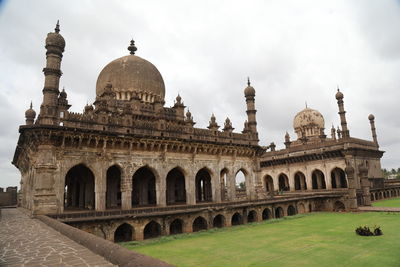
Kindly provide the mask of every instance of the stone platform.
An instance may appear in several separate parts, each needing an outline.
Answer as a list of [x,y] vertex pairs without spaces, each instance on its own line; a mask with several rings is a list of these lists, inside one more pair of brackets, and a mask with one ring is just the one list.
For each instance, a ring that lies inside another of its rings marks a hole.
[[357,208],[361,211],[378,212],[400,212],[400,208],[398,207],[380,207],[365,206]]
[[29,218],[21,209],[2,209],[0,221],[0,266],[94,266],[115,266],[97,254],[71,240],[38,220]]

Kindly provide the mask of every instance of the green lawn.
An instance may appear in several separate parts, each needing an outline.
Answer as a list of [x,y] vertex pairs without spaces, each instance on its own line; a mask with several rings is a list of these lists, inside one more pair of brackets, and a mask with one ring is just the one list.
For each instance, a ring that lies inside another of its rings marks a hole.
[[382,201],[373,202],[372,205],[372,206],[377,207],[400,207],[400,198],[393,198],[395,199],[380,200]]
[[[272,220],[259,223],[225,228],[197,233],[163,237],[159,239],[142,242],[128,242],[122,245],[128,248],[154,257],[179,266],[381,266],[400,266],[400,213],[386,213],[372,212],[370,213],[313,213],[305,215],[299,215],[278,220]],[[375,237],[364,237],[356,235],[354,231],[358,225],[381,226],[384,235]]]

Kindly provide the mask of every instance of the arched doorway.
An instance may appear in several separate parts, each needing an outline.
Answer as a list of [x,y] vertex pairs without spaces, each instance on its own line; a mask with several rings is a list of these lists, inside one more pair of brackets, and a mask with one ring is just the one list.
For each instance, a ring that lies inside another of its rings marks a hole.
[[306,178],[304,174],[301,172],[297,172],[294,177],[295,185],[295,190],[307,190]]
[[205,167],[197,172],[195,180],[196,188],[196,201],[197,203],[202,202],[211,202],[212,200],[211,176],[209,172]]
[[288,217],[289,216],[297,215],[296,214],[296,210],[294,206],[290,205],[289,206],[287,210]]
[[315,189],[326,189],[325,177],[322,171],[321,171],[317,169],[312,172],[312,188]]
[[257,214],[255,210],[253,210],[249,212],[247,218],[247,222],[249,223],[256,222],[257,220]]
[[345,205],[340,201],[336,201],[334,204],[334,211],[339,212],[345,211]]
[[65,183],[64,204],[66,209],[94,209],[95,207],[94,177],[94,176],[90,169],[83,165],[82,163],[71,168],[67,173],[65,179]]
[[114,242],[125,242],[132,241],[133,239],[133,232],[134,234],[133,228],[130,224],[124,223],[123,223],[115,230],[114,237]]
[[289,191],[290,189],[288,177],[284,174],[282,174],[284,173],[280,174],[278,179],[279,185],[279,191]]
[[243,223],[242,218],[242,216],[237,212],[232,216],[231,221],[231,225],[234,226],[239,225]]
[[331,181],[332,187],[333,189],[338,188],[347,188],[347,181],[345,172],[342,169],[338,168],[334,168],[331,172]]
[[266,175],[264,179],[265,181],[265,186],[266,192],[271,193],[275,192],[274,191],[274,186],[273,179],[270,175]]
[[262,220],[268,220],[272,218],[272,215],[270,209],[266,208],[263,210],[262,216]]
[[106,198],[106,207],[109,208],[120,208],[121,206],[121,172],[119,168],[115,165],[108,168],[106,176],[107,181]]
[[145,226],[144,231],[144,239],[155,238],[161,235],[161,228],[160,224],[154,221],[151,221]]
[[183,231],[183,221],[180,219],[175,219],[175,220],[171,222],[170,227],[170,231],[169,231],[171,235],[177,234],[181,234]]
[[167,204],[170,205],[175,204],[186,203],[186,195],[185,182],[185,178],[182,172],[179,168],[174,168],[167,174],[166,183],[167,181],[166,196]]
[[300,214],[305,213],[305,207],[303,203],[299,203],[301,204],[298,204],[298,211]]
[[277,207],[276,209],[275,207],[275,217],[276,219],[281,218],[284,216],[284,212],[282,208],[281,207]]
[[220,173],[220,180],[221,196],[221,200],[224,201],[228,200],[227,187],[227,182],[228,176],[227,176],[229,172],[227,168],[224,168]]
[[193,232],[197,232],[203,230],[207,230],[207,221],[202,217],[201,216],[197,217],[194,221],[192,226],[193,228]]
[[241,169],[236,173],[235,178],[236,197],[238,199],[246,199],[247,196],[246,191],[246,173],[244,172],[245,171]]
[[223,215],[219,214],[218,215],[214,217],[213,222],[213,227],[216,228],[221,228],[225,226],[225,217]]
[[135,172],[132,179],[132,205],[152,205],[156,204],[156,195],[155,176],[151,170],[147,167],[142,167]]

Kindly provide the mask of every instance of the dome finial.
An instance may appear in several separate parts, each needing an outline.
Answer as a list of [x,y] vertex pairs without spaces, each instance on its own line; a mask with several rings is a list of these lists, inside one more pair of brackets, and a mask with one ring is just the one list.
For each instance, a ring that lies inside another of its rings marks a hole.
[[30,109],[34,108],[33,107],[32,100],[30,104]]
[[306,109],[308,108],[307,101],[305,101],[305,105]]
[[249,77],[247,77],[247,85],[250,86],[251,85]]
[[137,52],[137,47],[135,45],[135,41],[132,39],[130,42],[130,46],[128,47],[128,51],[129,50],[131,55],[134,55],[135,53],[136,50]]
[[57,23],[55,28],[55,32],[58,33],[60,32],[60,27],[59,20],[57,20]]

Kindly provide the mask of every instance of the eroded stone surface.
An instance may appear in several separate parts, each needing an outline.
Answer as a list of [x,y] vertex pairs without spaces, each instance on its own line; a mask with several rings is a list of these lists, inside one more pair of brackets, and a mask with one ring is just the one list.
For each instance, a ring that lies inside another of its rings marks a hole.
[[78,244],[37,220],[30,218],[19,209],[3,209],[0,224],[0,266],[94,266],[114,266],[102,257],[92,252],[86,248]]

